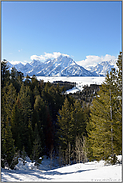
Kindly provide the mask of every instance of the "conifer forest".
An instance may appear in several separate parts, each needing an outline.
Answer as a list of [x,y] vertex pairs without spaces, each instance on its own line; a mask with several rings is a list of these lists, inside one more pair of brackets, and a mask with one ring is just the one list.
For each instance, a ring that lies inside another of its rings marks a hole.
[[[17,163],[17,158],[25,156],[25,154],[33,161],[37,164],[40,163],[40,157],[46,155],[52,158],[59,157],[59,164],[64,165],[69,164],[103,159],[109,161],[113,164],[117,162],[116,155],[122,154],[122,53],[121,51],[117,59],[118,70],[114,69],[109,73],[108,72],[102,85],[97,86],[97,90],[94,95],[94,86],[84,88],[82,92],[74,94],[64,94],[66,89],[63,83],[62,87],[59,83],[44,82],[43,80],[37,80],[36,76],[29,77],[28,75],[24,77],[23,73],[18,71],[13,67],[10,72],[5,59],[1,63],[1,162],[2,168],[7,164],[12,170]],[[71,87],[69,82],[67,88]]]

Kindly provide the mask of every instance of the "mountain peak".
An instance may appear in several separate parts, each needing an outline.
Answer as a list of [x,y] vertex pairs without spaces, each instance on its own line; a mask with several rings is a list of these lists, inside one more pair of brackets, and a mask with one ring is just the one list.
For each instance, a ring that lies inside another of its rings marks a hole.
[[41,61],[37,60],[33,60],[30,64],[30,65],[35,66],[42,64],[41,63]]
[[[97,76],[102,75],[100,76],[105,76],[106,72],[111,70],[112,67],[116,67],[116,62],[112,61],[113,60],[108,61],[104,61],[99,64],[98,64],[95,66],[88,66],[87,69],[79,65],[70,57],[66,55],[62,55],[62,54],[57,57],[51,59],[51,58],[48,59],[43,62],[39,61],[40,60],[33,59],[31,63],[27,63],[26,65],[16,64],[15,66],[17,69],[18,70],[24,73],[24,75],[28,75],[27,74],[31,76],[34,74],[37,76],[75,76]],[[15,65],[10,64],[10,68],[11,67]]]
[[110,72],[112,68],[117,68],[116,64],[116,60],[112,60],[108,61],[103,61],[95,66],[90,67],[92,66],[88,66],[88,69],[89,71],[97,73],[97,74],[102,76],[106,76],[107,71]]

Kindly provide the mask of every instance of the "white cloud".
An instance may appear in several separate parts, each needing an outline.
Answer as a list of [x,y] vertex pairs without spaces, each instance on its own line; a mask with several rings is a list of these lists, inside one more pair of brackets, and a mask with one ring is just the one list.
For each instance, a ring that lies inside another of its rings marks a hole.
[[107,54],[103,57],[103,61],[107,61],[114,60],[117,58],[114,56],[112,56]]
[[71,57],[67,54],[63,54],[59,52],[48,53],[44,52],[44,55],[36,56],[38,55],[33,55],[29,58],[32,60],[37,60],[44,61],[48,59],[52,59],[57,58],[62,55],[63,56]]
[[116,58],[117,57],[113,56],[107,54],[104,56],[100,56],[102,57],[92,55],[86,56],[86,59],[81,61],[77,61],[77,65],[78,64],[86,68],[88,66],[95,66],[97,64],[103,62],[101,61],[105,61],[116,60]]
[[21,63],[24,65],[27,65],[25,64],[30,62],[25,60],[26,61],[12,61],[14,60],[10,61],[9,62],[14,65]]
[[[101,56],[101,57],[93,55],[90,55],[86,56],[86,59],[81,61],[76,61],[76,63],[86,68],[89,66],[94,66],[103,61],[117,60],[115,59],[118,59],[114,56],[106,54],[105,56]],[[63,56],[71,57],[67,54],[65,54],[58,52],[48,53],[44,52],[44,55],[36,56],[38,55],[33,55],[29,58],[32,60],[34,59],[35,60],[44,61],[48,59],[52,59],[57,58],[62,55]],[[26,63],[30,63],[32,61],[23,60],[25,61],[13,61],[13,60],[9,62],[15,65],[16,64],[21,63],[25,65]],[[70,56],[73,57],[75,56]]]

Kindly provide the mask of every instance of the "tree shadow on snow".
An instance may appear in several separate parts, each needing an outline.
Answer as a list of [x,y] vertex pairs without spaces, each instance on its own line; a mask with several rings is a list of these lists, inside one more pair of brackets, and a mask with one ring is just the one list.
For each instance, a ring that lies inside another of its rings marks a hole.
[[[2,181],[3,182],[9,182],[7,181],[11,182],[9,181],[13,182],[13,181],[16,182],[22,181],[23,182],[34,181],[32,182],[36,181],[40,181],[38,180],[44,181],[42,180],[47,181],[49,181],[53,179],[54,178],[48,178],[45,176],[49,175],[53,176],[58,175],[58,176],[67,175],[75,173],[81,173],[87,171],[96,170],[94,169],[88,169],[86,170],[79,170],[75,171],[77,170],[70,172],[61,172],[53,170],[49,171],[49,170],[45,172],[39,171],[41,170],[35,170],[37,171],[33,170],[27,171],[23,170],[19,171],[21,170],[9,171],[11,172],[7,171],[6,174],[4,171],[5,175],[5,176],[3,175],[2,177],[1,175]],[[6,180],[6,175],[8,175],[10,178],[10,180],[8,180],[8,177]],[[29,176],[29,181],[28,179]],[[26,180],[23,179],[25,178]],[[14,179],[16,180],[13,180]]]
[[[45,175],[43,177],[43,173],[40,171],[36,171],[38,170],[34,171],[35,170],[28,171],[17,170],[15,171],[10,171],[12,172],[7,171],[6,174],[4,171],[5,177],[4,175],[2,176],[1,177],[2,182],[6,182],[10,181],[8,182],[14,182],[12,181],[17,182],[21,181],[23,182],[34,181],[32,182],[36,181],[40,181],[37,179],[47,180],[51,180],[51,178],[46,178]],[[6,175],[10,177],[8,178],[6,178]],[[29,176],[29,181],[28,179]]]
[[57,171],[47,171],[43,174],[50,175],[64,175],[76,173],[81,173],[87,171],[96,170],[94,169],[88,169],[86,170],[81,170],[70,172],[62,172],[64,173]]

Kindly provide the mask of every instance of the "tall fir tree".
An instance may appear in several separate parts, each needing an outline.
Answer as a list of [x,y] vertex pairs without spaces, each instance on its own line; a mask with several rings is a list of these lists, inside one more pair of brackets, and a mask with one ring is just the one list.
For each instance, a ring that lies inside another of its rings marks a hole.
[[9,68],[7,65],[7,60],[4,59],[1,63],[1,88],[3,88],[10,79],[10,75]]
[[18,98],[21,104],[22,115],[22,119],[21,124],[23,126],[22,131],[22,141],[24,148],[25,146],[25,150],[29,156],[30,152],[31,154],[30,149],[30,143],[29,130],[28,128],[29,122],[31,126],[32,124],[32,110],[30,93],[31,93],[29,86],[24,86],[24,84],[22,84],[19,94],[18,93]]
[[18,149],[16,150],[21,150],[22,152],[23,145],[22,141],[22,137],[23,133],[22,135],[23,126],[22,122],[23,118],[22,110],[22,106],[20,101],[18,97],[17,100],[13,108],[12,112],[11,121],[12,135],[15,141],[14,143],[16,148]]
[[42,147],[46,146],[45,145],[45,142],[44,129],[46,125],[46,114],[45,103],[41,97],[39,96],[41,95],[36,95],[35,98],[34,108],[32,116],[32,127],[34,131],[35,125],[36,123],[39,131],[40,138],[42,142]]
[[[117,63],[119,63],[120,63],[118,67],[118,71],[115,71],[115,69],[111,69],[113,70],[106,76],[105,81],[102,85],[102,86],[95,99],[93,100],[91,108],[91,114],[90,120],[87,126],[88,136],[89,136],[88,141],[91,147],[90,150],[93,153],[92,156],[99,160],[102,159],[107,159],[110,157],[113,159],[115,156],[115,154],[121,154],[122,140],[122,127],[121,100],[122,97],[121,94],[121,88],[119,89],[119,85],[121,87],[121,61],[119,62],[119,57]],[[117,84],[120,76],[120,85]],[[119,56],[120,58],[121,59],[121,56]]]
[[3,163],[7,163],[10,168],[12,168],[12,162],[15,152],[14,144],[14,140],[12,136],[11,127],[9,123],[8,117],[6,120],[6,125],[5,129],[4,138],[1,140],[3,140],[2,147],[2,152],[3,150],[2,155],[2,162],[3,160],[2,165],[4,166],[5,164]]
[[[77,148],[78,148],[76,144],[76,143],[79,144],[79,147],[82,147],[83,139],[83,136],[86,136],[86,114],[84,110],[84,108],[82,108],[82,106],[80,102],[81,101],[76,100],[74,103],[74,105],[71,110],[71,123],[73,127],[72,133],[71,137],[72,135],[72,141],[71,141],[73,153],[73,160],[74,158],[77,162],[77,155],[78,153]],[[80,152],[81,151],[82,153],[83,149],[81,148]],[[76,157],[75,155],[76,153]]]
[[69,102],[67,98],[66,98],[63,105],[61,110],[59,110],[58,121],[58,127],[59,125],[58,133],[59,141],[59,145],[61,149],[63,156],[64,159],[66,164],[70,163],[70,157],[68,157],[68,155],[67,156],[66,158],[66,154],[68,154],[69,154],[68,151],[70,151],[71,147],[71,144],[73,137],[72,138],[73,132],[72,134],[73,130],[73,125],[71,119],[71,107]]
[[47,105],[45,109],[46,111],[46,118],[45,133],[45,138],[46,152],[47,155],[50,155],[50,152],[53,151],[54,145],[54,131],[53,126],[52,119],[50,115],[50,112],[48,107]]
[[2,100],[1,105],[2,103],[2,118],[5,119],[8,115],[9,120],[11,118],[11,114],[12,112],[13,106],[15,103],[17,95],[16,91],[12,83],[8,84],[10,83],[6,83],[5,87],[2,89]]
[[11,80],[10,80],[15,88],[17,92],[17,94],[20,90],[21,85],[24,78],[24,76],[22,72],[18,72],[16,68],[14,67],[12,67],[10,77],[11,75]]
[[35,124],[34,135],[33,147],[32,152],[32,161],[36,160],[35,161],[35,164],[38,165],[38,161],[40,156],[41,156],[43,148],[42,150],[42,144],[40,143],[42,143],[40,138],[38,128],[37,123]]

